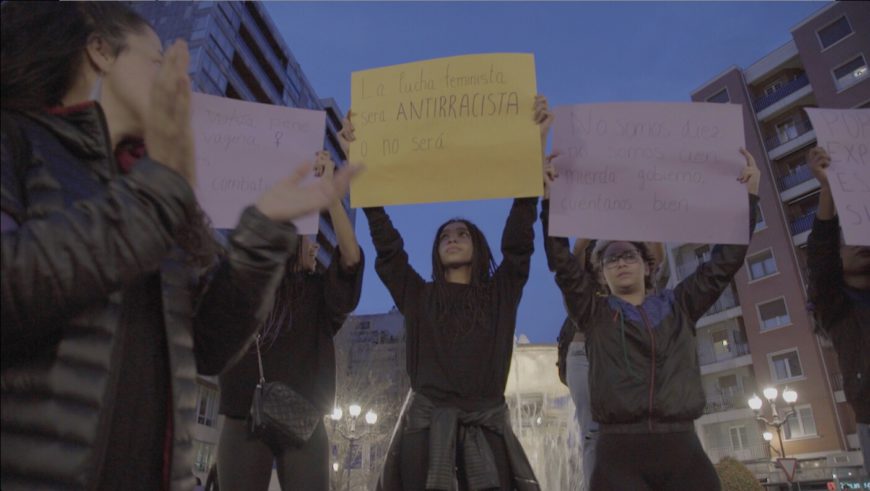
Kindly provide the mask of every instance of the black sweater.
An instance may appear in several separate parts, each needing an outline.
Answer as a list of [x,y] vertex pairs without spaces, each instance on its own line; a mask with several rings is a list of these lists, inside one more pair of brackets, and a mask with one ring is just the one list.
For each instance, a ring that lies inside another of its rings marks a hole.
[[[483,327],[468,329],[468,325],[439,325],[436,319],[443,317],[436,312],[434,283],[425,281],[410,265],[401,237],[382,207],[365,209],[377,254],[376,271],[389,290],[398,308],[404,316],[407,335],[407,369],[413,390],[423,394],[437,405],[451,405],[466,411],[474,411],[492,407],[504,401],[504,393],[511,359],[517,311],[523,288],[528,278],[534,235],[533,226],[536,219],[537,198],[521,198],[514,201],[502,237],[503,260],[488,284],[488,304],[482,307],[485,320]],[[470,292],[471,286],[449,283],[445,285],[447,308],[456,308]],[[463,323],[462,316],[448,316],[455,323]]]
[[[333,337],[342,326],[349,313],[355,309],[359,301],[364,267],[363,259],[350,271],[344,271],[337,252],[325,274],[303,274],[299,296],[291,303],[288,324],[281,327],[274,339],[264,339],[261,348],[266,382],[277,381],[286,384],[305,397],[325,414],[332,411],[335,395],[335,358]],[[235,418],[245,418],[249,412],[255,387],[259,376],[255,346],[251,346],[245,356],[236,364],[220,375],[220,413]]]

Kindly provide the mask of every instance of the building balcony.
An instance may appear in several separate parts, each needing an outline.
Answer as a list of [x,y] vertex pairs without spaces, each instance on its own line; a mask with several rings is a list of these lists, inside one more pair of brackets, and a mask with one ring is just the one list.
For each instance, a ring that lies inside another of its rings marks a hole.
[[774,92],[761,97],[755,100],[753,104],[756,113],[761,113],[778,102],[795,93],[801,89],[809,85],[809,80],[806,73],[802,73],[801,75],[781,87]]
[[799,122],[785,132],[775,135],[765,140],[765,148],[767,149],[770,160],[777,160],[790,153],[810,143],[815,140],[815,133],[809,121],[804,120]]
[[[277,89],[246,42],[239,35],[236,39],[235,45],[238,52],[242,54],[242,58],[249,70],[253,72],[255,81],[259,85],[261,90],[266,94],[273,104],[282,104],[282,95]],[[255,92],[252,87],[252,92]]]
[[704,376],[716,373],[732,370],[743,367],[750,366],[753,364],[752,357],[746,348],[746,353],[741,355],[734,355],[730,357],[726,357],[720,360],[710,360],[707,364],[701,363],[700,368],[701,374]]
[[725,361],[741,357],[750,354],[749,345],[745,343],[730,343],[726,350],[716,351],[711,343],[699,343],[698,350],[699,365],[708,365]]
[[[285,60],[279,59],[279,55],[275,52],[275,48],[267,39],[259,23],[253,18],[250,11],[246,7],[242,6],[239,10],[240,17],[247,28],[252,35],[259,48],[272,66],[279,69],[279,73],[285,71],[290,60]],[[269,36],[272,37],[273,33],[269,31]],[[285,53],[281,53],[282,57],[287,55]]]
[[833,391],[838,391],[843,390],[843,377],[842,373],[832,373],[830,376]]
[[741,448],[726,447],[706,449],[706,453],[712,462],[717,463],[722,459],[726,457],[731,457],[742,462],[766,460],[770,458],[769,445],[765,443],[764,444],[745,446]]
[[816,191],[820,185],[817,179],[813,177],[808,165],[803,164],[793,169],[789,174],[776,179],[782,202],[790,202],[812,192]]
[[777,182],[780,192],[786,191],[814,178],[807,164],[801,164],[793,169],[790,173],[777,179]]
[[789,226],[792,236],[796,236],[810,230],[814,221],[816,213],[816,206],[803,215],[790,222]]
[[726,389],[722,389],[712,393],[708,393],[706,397],[707,401],[704,410],[704,414],[710,414],[744,409],[748,408],[748,400],[752,394],[747,394],[743,387],[736,386]]

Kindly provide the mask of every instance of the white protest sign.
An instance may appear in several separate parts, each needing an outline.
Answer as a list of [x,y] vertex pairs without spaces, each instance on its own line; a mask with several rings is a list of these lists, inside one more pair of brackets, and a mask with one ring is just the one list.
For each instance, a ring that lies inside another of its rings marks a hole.
[[805,108],[816,134],[818,146],[825,148],[831,157],[831,165],[827,172],[845,241],[849,245],[870,245],[870,109],[835,109]]
[[[243,209],[256,202],[258,197],[278,181],[288,176],[300,165],[314,162],[316,152],[322,150],[325,131],[325,112],[255,103],[197,93],[192,98],[192,121],[196,148],[197,196],[200,204],[217,228],[234,228]],[[316,234],[320,217],[314,213],[294,221],[300,234]]]
[[744,145],[742,113],[740,105],[705,103],[606,103],[555,107],[553,150],[561,155],[553,161],[560,175],[551,191],[550,234],[554,236],[572,236],[616,240],[709,243],[747,243],[749,238],[747,187],[736,180],[746,162],[738,149]]

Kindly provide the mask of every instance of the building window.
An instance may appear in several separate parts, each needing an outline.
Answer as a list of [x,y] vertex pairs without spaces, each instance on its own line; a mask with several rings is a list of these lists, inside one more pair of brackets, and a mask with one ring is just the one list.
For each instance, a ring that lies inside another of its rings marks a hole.
[[193,445],[195,458],[194,463],[194,471],[202,473],[208,473],[211,467],[214,457],[215,445],[213,444],[193,439]]
[[785,326],[790,325],[791,321],[784,298],[781,298],[757,305],[757,307],[761,323],[761,330],[763,331]]
[[730,428],[729,432],[730,432],[731,447],[732,451],[737,451],[746,448],[748,441],[747,430],[745,426],[736,426]]
[[774,256],[771,249],[767,249],[767,250],[749,257],[747,260],[749,273],[751,280],[758,280],[772,275],[778,272]]
[[787,422],[783,427],[784,438],[788,440],[807,437],[816,436],[817,432],[812,409],[809,405],[795,407],[796,414],[790,417]]
[[198,383],[198,392],[196,412],[198,423],[206,426],[213,427],[216,425],[217,416],[218,392],[214,389]]
[[798,131],[797,124],[795,120],[790,120],[776,125],[776,132],[779,139],[780,144],[785,143],[793,139],[798,137]]
[[730,102],[730,98],[728,93],[727,88],[725,88],[715,94],[707,99],[707,102],[716,103],[726,103]]
[[863,55],[859,55],[854,58],[841,65],[833,70],[833,75],[838,89],[842,90],[851,86],[868,76],[868,68],[865,59]]
[[761,205],[760,200],[755,204],[756,218],[756,225],[754,231],[757,232],[766,228],[766,224],[764,216]]
[[816,32],[820,43],[823,50],[833,45],[849,35],[853,32],[851,27],[846,17],[844,16]]
[[803,373],[797,349],[787,351],[775,354],[768,355],[773,377],[776,382],[780,382],[803,377]]
[[714,349],[714,351],[719,352],[730,352],[730,347],[728,330],[719,330],[712,333],[711,337]]

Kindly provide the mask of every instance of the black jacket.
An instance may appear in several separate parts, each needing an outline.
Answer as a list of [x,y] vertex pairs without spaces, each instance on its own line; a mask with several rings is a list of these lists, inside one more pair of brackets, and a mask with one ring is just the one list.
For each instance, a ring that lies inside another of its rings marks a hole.
[[816,218],[807,242],[807,260],[810,282],[810,297],[818,328],[831,339],[837,354],[846,398],[852,407],[859,423],[870,424],[870,292],[849,289],[844,282],[842,261],[840,255],[840,240],[839,221],[836,216],[833,220],[821,220]]
[[[511,488],[520,491],[539,491],[540,487],[521,444],[512,429],[507,405],[503,404],[486,410],[467,412],[454,407],[436,406],[430,399],[419,393],[409,392],[390,442],[382,473],[376,489],[380,491],[402,491],[401,481],[400,456],[403,434],[424,431],[428,431],[428,472],[425,489],[447,490],[453,488],[457,478],[463,481],[459,489],[491,489],[499,487],[499,478],[494,454],[483,433],[485,429],[503,437],[513,480]],[[464,472],[457,477],[456,463],[458,458],[462,459]]]
[[204,275],[189,268],[174,238],[197,208],[193,191],[180,175],[144,157],[128,175],[119,175],[101,109],[96,104],[63,114],[40,113],[14,117],[15,126],[7,124],[12,115],[3,113],[2,170],[2,362],[2,489],[93,489],[99,485],[115,394],[136,387],[118,387],[118,353],[127,325],[135,321],[120,316],[125,290],[145,276],[159,273],[162,327],[166,334],[171,390],[173,441],[170,476],[172,489],[194,488],[192,433],[196,400],[195,373],[216,374],[241,353],[268,311],[284,265],[296,239],[293,226],[275,224],[253,208],[247,209],[233,234],[227,256]]
[[[542,212],[546,252],[550,269],[554,272],[571,318],[586,335],[586,349],[590,364],[589,381],[593,418],[602,425],[602,431],[647,432],[663,432],[691,427],[688,423],[702,415],[705,401],[696,349],[695,324],[718,298],[743,264],[747,245],[718,245],[713,249],[710,261],[700,265],[696,271],[678,284],[674,289],[648,295],[643,305],[636,307],[613,296],[603,297],[596,295],[596,278],[579,265],[569,249],[567,239],[548,236],[548,214],[549,202],[545,200]],[[750,196],[750,234],[754,227],[756,196]]]

